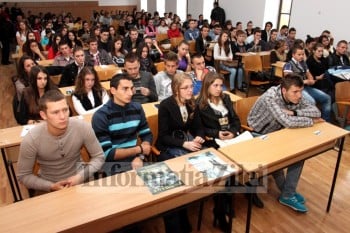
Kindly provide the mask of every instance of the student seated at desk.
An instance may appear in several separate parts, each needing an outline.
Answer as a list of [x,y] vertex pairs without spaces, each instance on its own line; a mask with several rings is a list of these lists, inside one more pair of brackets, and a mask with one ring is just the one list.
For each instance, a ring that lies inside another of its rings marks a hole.
[[[232,139],[238,135],[241,125],[238,117],[233,108],[233,104],[229,96],[223,93],[224,78],[218,73],[210,72],[205,75],[200,94],[196,101],[197,103],[195,111],[195,118],[199,117],[203,126],[205,137],[211,138],[204,143],[205,146],[210,147],[219,148],[214,139],[218,138],[222,140]],[[219,194],[214,198],[215,204],[213,212],[214,216],[214,226],[218,222],[221,230],[225,232],[228,227],[228,223],[226,220],[226,208],[225,195]]]
[[80,47],[76,47],[73,51],[74,62],[64,67],[60,81],[59,86],[60,87],[72,86],[76,83],[75,82],[77,76],[84,67],[86,67],[84,50]]
[[153,76],[150,72],[142,71],[140,69],[140,61],[138,57],[135,53],[128,53],[125,59],[125,68],[126,72],[132,79],[135,90],[133,97],[132,96],[133,101],[141,103],[141,104],[151,102],[156,102],[158,99],[156,88]]
[[[152,134],[150,130],[141,104],[132,101],[132,97],[134,90],[134,86],[131,78],[127,74],[123,73],[114,76],[110,82],[110,91],[113,97],[108,102],[95,112],[92,118],[92,126],[104,152],[106,163],[103,170],[109,175],[111,175],[142,167],[144,156],[150,154],[152,139]],[[141,140],[141,144],[137,146],[137,140],[138,136]]]
[[271,50],[270,56],[270,60],[271,64],[275,63],[279,61],[284,62],[286,62],[287,57],[285,52],[288,48],[288,46],[285,40],[279,40],[281,41],[277,41],[275,46],[273,50]]
[[98,49],[98,40],[95,38],[90,38],[88,41],[88,43],[89,49],[85,51],[85,63],[89,66],[109,65],[114,63],[113,62],[112,59],[106,51],[102,49]]
[[113,63],[117,65],[119,67],[124,67],[126,53],[128,52],[124,49],[123,44],[123,38],[119,36],[116,36],[113,41],[112,49],[110,53],[109,54],[112,58]]
[[182,73],[183,71],[177,69],[178,67],[178,61],[177,54],[171,51],[169,51],[165,56],[164,60],[165,66],[165,70],[163,71],[158,72],[154,77],[155,84],[159,101],[161,101],[173,95],[172,91],[171,86],[174,75],[178,73]]
[[[22,183],[29,189],[34,189],[37,194],[55,191],[82,183],[100,169],[104,162],[103,156],[103,152],[98,142],[90,125],[82,120],[69,118],[69,109],[64,95],[58,90],[50,90],[45,93],[39,101],[40,116],[45,120],[43,123],[39,124],[29,131],[21,143],[20,148],[18,164],[18,180]],[[80,149],[85,146],[91,158],[89,162],[85,163],[81,161]],[[39,175],[33,174],[33,168],[36,161],[40,166]]]
[[[187,73],[181,73],[179,74],[175,74],[172,84],[172,89],[173,95],[160,102],[158,120],[158,137],[156,145],[161,152],[158,160],[162,161],[186,154],[192,152],[202,150],[202,145],[205,141],[201,123],[199,118],[194,118],[194,111],[195,103],[194,103],[192,78]],[[191,232],[191,226],[188,218],[186,209],[181,210],[164,216],[166,232]]]
[[314,87],[316,81],[310,72],[305,60],[304,59],[304,50],[302,46],[297,46],[292,48],[292,59],[286,63],[283,69],[284,75],[291,73],[295,73],[299,75],[303,78],[304,86],[303,90],[303,94],[310,102],[314,104],[319,103],[321,107],[322,118],[328,122],[330,122],[331,118],[331,97],[327,94],[320,90]]
[[[315,123],[324,121],[320,118],[321,114],[317,107],[305,99],[302,93],[304,87],[304,83],[301,77],[296,74],[292,73],[287,75],[282,80],[280,85],[271,87],[261,96],[259,98],[251,110],[248,116],[248,124],[257,134],[266,134],[285,128],[298,128],[311,126]],[[299,161],[287,168],[287,173],[285,176],[283,169],[277,171],[272,174],[278,187],[281,192],[279,199],[280,203],[289,207],[299,212],[307,212],[308,210],[304,204],[306,199],[300,194],[295,191],[303,168],[304,161]]]
[[152,73],[154,76],[157,72],[157,70],[152,59],[151,58],[150,54],[150,50],[147,44],[145,43],[140,43],[137,49],[136,53],[139,59],[140,63],[140,71],[144,71]]
[[38,66],[33,66],[31,69],[29,79],[29,86],[23,89],[23,96],[20,103],[20,114],[21,118],[20,118],[18,123],[23,125],[28,124],[33,124],[41,120],[42,120],[39,109],[39,101],[40,97],[44,95],[44,93],[48,91],[54,89],[58,89],[51,81],[48,73],[44,67]]
[[184,40],[180,42],[177,48],[178,51],[177,52],[179,62],[178,69],[183,71],[186,72],[190,71],[191,69],[191,64],[189,50],[189,43],[185,40]]
[[13,81],[16,88],[17,100],[18,98],[19,102],[22,97],[23,91],[24,88],[29,86],[29,78],[30,72],[32,67],[36,65],[33,59],[30,57],[26,55],[23,55],[20,59],[18,65],[18,73],[16,76],[12,77],[12,81]]
[[242,68],[238,68],[231,65],[227,64],[227,62],[232,62],[233,58],[233,52],[232,52],[230,43],[228,39],[229,35],[229,32],[225,31],[223,31],[220,35],[218,39],[218,44],[217,42],[214,46],[214,59],[220,60],[220,69],[226,70],[226,71],[230,72],[229,79],[231,92],[235,93],[235,86],[236,72],[238,72],[237,79],[237,84],[238,90],[244,91],[242,88],[243,76],[243,72]]
[[76,112],[80,115],[93,113],[100,108],[104,104],[108,102],[109,96],[106,90],[102,87],[97,74],[94,70],[88,67],[84,67],[77,77],[74,92],[72,96],[73,105]]
[[191,61],[192,71],[188,72],[191,77],[193,81],[193,93],[195,96],[199,94],[200,90],[201,90],[202,84],[204,80],[205,75],[209,72],[216,72],[215,68],[211,66],[206,66],[205,60],[203,55],[201,54],[196,54],[191,57]]
[[39,43],[35,40],[30,40],[28,43],[28,47],[26,49],[26,55],[27,55],[33,59],[34,61],[45,60],[46,60],[46,58],[43,52],[43,49],[40,43]]
[[73,59],[71,48],[69,45],[68,41],[62,40],[59,44],[59,49],[60,53],[59,54],[55,56],[52,66],[55,66],[64,67],[74,62],[74,57]]
[[203,127],[205,135],[212,140],[206,142],[206,144],[215,148],[219,148],[214,139],[218,138],[222,140],[231,139],[238,135],[241,127],[240,121],[238,117],[233,108],[233,104],[231,100],[229,95],[223,93],[224,79],[221,74],[214,72],[208,72],[205,76],[200,93],[196,101],[197,104],[195,114],[198,115],[201,120]]
[[46,47],[47,52],[48,50],[47,59],[54,59],[59,53],[59,44],[62,39],[61,35],[59,34],[54,34],[50,39],[48,45]]

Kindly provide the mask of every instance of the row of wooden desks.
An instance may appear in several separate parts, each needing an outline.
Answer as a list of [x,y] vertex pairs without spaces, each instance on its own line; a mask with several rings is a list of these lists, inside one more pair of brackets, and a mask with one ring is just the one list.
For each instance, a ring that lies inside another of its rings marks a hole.
[[[243,177],[248,177],[248,179],[255,179],[269,174],[280,169],[287,167],[297,162],[302,161],[334,148],[336,140],[340,140],[337,160],[327,206],[327,213],[330,209],[342,153],[345,136],[349,134],[350,132],[326,122],[316,124],[312,127],[293,129],[284,129],[243,142],[219,149],[219,151],[226,155],[232,161],[239,165],[243,171]],[[250,197],[248,204],[246,232],[250,231],[250,225],[252,205],[252,201]]]
[[[225,181],[228,177],[239,173],[239,168],[236,166],[227,158],[219,152],[213,149],[209,149],[199,152],[193,153],[170,160],[165,162],[181,179],[184,185],[156,194],[151,193],[134,170],[58,191],[35,197],[0,208],[1,221],[0,222],[0,227],[3,232],[33,232],[37,233],[60,232],[108,232],[122,227],[154,216],[211,195],[225,188]],[[209,180],[188,163],[187,158],[206,151],[210,151],[220,158],[232,168],[236,168],[234,172],[215,180]]]

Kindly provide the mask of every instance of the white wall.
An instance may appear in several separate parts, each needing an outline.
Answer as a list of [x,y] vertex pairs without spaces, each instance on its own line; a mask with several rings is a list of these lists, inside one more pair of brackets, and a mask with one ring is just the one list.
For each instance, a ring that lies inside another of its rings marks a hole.
[[306,35],[308,34],[312,36],[319,36],[322,31],[326,29],[330,31],[333,35],[336,43],[340,40],[344,39],[348,41],[350,40],[350,31],[348,25],[349,20],[346,18],[349,14],[349,0],[335,0],[331,2],[323,3],[319,0],[294,0],[293,2],[291,19],[289,24],[297,29],[297,38],[306,39]]
[[111,6],[115,5],[122,6],[137,5],[137,0],[116,0],[118,1],[114,0],[98,0],[99,4],[99,6]]
[[166,0],[165,7],[165,12],[172,12],[174,15],[176,12],[176,5],[177,5],[176,1],[172,0],[173,1]]
[[[203,14],[203,0],[188,0],[188,13],[192,14],[192,18],[197,19],[200,14]],[[208,1],[212,1],[210,0],[205,0]]]
[[258,26],[260,27],[263,25],[265,5],[265,0],[246,0],[242,1],[234,0],[220,0],[219,5],[225,10],[226,14],[226,19],[231,19],[234,27],[237,21],[241,21],[243,24],[243,28],[246,28],[246,24],[250,19],[252,21],[254,26]]

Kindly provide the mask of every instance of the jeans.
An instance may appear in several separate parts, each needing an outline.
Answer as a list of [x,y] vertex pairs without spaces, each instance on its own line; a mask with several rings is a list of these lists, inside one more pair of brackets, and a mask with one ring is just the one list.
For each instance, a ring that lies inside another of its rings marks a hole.
[[[222,64],[220,64],[220,69],[222,69],[230,72],[229,80],[230,82],[230,88],[231,90],[235,88],[235,80],[237,69],[233,67],[229,67]],[[240,90],[242,88],[243,76],[243,70],[242,68],[238,68],[237,82],[237,86]]]
[[[296,163],[289,166],[288,166],[286,176],[284,173],[284,169],[281,169],[274,172],[272,174],[273,177],[277,186],[281,192],[281,196],[285,198],[290,198],[294,196],[295,194],[297,185],[303,168],[304,162],[305,161],[301,161]],[[262,135],[258,133],[253,133],[253,137],[257,137]]]
[[319,103],[321,106],[321,115],[324,120],[328,122],[332,121],[331,120],[331,97],[327,94],[320,90],[313,87],[307,86],[305,86],[303,92],[304,97],[312,103],[314,104]]
[[281,196],[284,198],[290,198],[294,196],[295,194],[297,185],[303,168],[304,162],[305,161],[301,161],[291,165],[287,168],[287,173],[285,177],[284,170],[282,169],[277,171],[273,173],[272,174],[274,178],[277,185],[281,192]]

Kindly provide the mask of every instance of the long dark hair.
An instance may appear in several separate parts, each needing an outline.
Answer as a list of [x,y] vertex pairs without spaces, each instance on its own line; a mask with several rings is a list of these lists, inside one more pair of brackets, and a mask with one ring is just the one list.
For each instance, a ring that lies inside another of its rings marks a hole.
[[[208,105],[208,99],[211,99],[211,96],[209,92],[209,88],[211,84],[215,82],[215,80],[219,79],[222,80],[222,81],[224,85],[224,80],[223,76],[219,73],[213,72],[208,72],[204,77],[203,83],[202,86],[198,99],[199,108],[200,110],[205,109]],[[223,92],[222,92],[220,97],[223,98]]]
[[47,76],[47,83],[45,87],[45,91],[43,92],[47,92],[48,90],[57,89],[57,87],[51,82],[48,71],[43,67],[41,66],[33,66],[29,75],[29,86],[27,90],[27,95],[26,95],[28,107],[29,112],[34,113],[39,112],[39,102],[40,96],[39,91],[37,85],[37,77],[40,72],[45,73]]
[[[229,39],[230,37],[230,33],[227,31],[222,31],[222,32],[219,36],[218,40],[218,44],[220,49],[219,53],[221,53],[221,49],[223,46],[225,53],[226,54],[224,55],[229,56],[230,50],[230,43]],[[222,41],[222,37],[225,33],[228,37],[228,38],[223,44]]]
[[101,84],[99,80],[99,78],[96,71],[95,70],[88,67],[84,67],[78,75],[75,82],[75,89],[74,94],[82,98],[87,95],[87,93],[85,87],[85,79],[86,75],[91,74],[95,77],[94,85],[92,88],[93,91],[97,93],[100,100],[102,100],[102,92],[104,89]]
[[27,87],[29,84],[29,74],[26,73],[24,66],[25,61],[28,60],[32,60],[35,64],[35,62],[31,57],[27,55],[23,55],[20,59],[18,65],[18,69],[17,67],[18,73],[17,77],[23,84],[23,85]]

